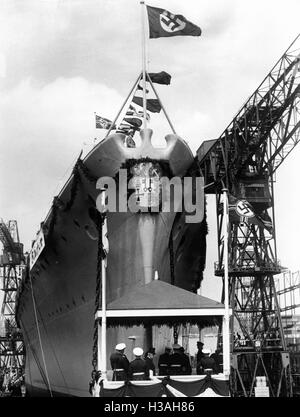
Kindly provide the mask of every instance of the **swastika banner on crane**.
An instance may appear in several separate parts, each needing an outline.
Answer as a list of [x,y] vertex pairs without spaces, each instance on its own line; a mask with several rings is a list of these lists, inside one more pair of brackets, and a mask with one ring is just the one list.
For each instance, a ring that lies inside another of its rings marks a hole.
[[272,235],[274,231],[273,230],[272,220],[269,216],[266,211],[258,214],[247,200],[243,199],[238,199],[230,194],[229,195],[229,218],[230,222],[235,223],[244,223],[255,224],[268,230],[268,232]]

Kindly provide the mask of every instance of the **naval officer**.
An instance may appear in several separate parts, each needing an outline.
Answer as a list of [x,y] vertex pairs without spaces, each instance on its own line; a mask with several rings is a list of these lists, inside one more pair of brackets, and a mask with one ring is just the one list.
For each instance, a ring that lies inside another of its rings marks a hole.
[[143,353],[144,353],[142,348],[138,347],[137,347],[133,349],[133,353],[135,357],[135,358],[131,363],[130,361],[129,370],[129,379],[132,380],[144,380],[149,378],[149,368],[146,361],[142,358]]
[[125,343],[118,343],[115,348],[115,352],[111,354],[110,359],[111,367],[113,371],[113,381],[122,381],[127,380],[128,375],[129,361],[124,352],[125,352],[126,347]]

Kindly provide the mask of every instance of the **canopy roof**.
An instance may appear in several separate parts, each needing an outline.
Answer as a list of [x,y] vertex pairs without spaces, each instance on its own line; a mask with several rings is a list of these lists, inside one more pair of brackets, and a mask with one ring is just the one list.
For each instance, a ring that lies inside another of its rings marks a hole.
[[[197,324],[202,327],[218,324],[221,318],[224,314],[224,305],[218,302],[183,289],[159,280],[155,280],[147,284],[134,287],[123,296],[109,303],[106,308],[106,313],[108,326],[121,325],[129,326],[142,324],[171,325],[188,323]],[[96,318],[101,319],[103,311],[99,310],[96,315]]]

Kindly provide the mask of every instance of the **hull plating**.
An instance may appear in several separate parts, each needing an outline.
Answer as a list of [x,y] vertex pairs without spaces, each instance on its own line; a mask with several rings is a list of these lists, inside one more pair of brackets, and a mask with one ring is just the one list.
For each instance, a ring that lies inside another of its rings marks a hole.
[[[98,263],[98,233],[95,221],[97,214],[95,203],[99,193],[89,175],[95,178],[106,175],[114,176],[122,163],[128,156],[117,140],[107,139],[96,147],[84,160],[84,165],[88,170],[89,176],[82,170],[69,180],[59,196],[62,210],[52,210],[44,223],[45,230],[49,233],[46,237],[46,246],[23,286],[19,296],[17,317],[23,331],[26,348],[26,377],[29,394],[49,393],[49,385],[54,395],[88,396],[88,386],[92,369],[92,358],[94,338],[94,321],[97,267]],[[157,270],[161,280],[172,283],[188,290],[195,290],[199,283],[205,250],[203,243],[203,224],[186,225],[182,216],[176,217],[171,213],[159,213],[146,221],[139,214],[125,213],[108,213],[109,247],[107,277],[107,302],[115,300],[136,285],[143,282]],[[139,338],[139,344],[143,343],[144,332],[139,328],[128,329],[118,328],[110,328],[107,333],[108,354],[117,342],[124,341],[129,346],[128,336],[134,334]],[[184,158],[182,166],[187,168],[193,161],[189,149],[184,156],[182,149],[187,146],[182,143],[173,149],[173,160],[179,165],[180,158]],[[170,236],[172,230],[173,236],[172,242],[175,273],[172,279],[170,269]],[[150,252],[144,248],[146,240],[142,237],[144,233],[153,235],[153,240],[150,245]],[[38,334],[35,313],[37,314],[40,339]]]

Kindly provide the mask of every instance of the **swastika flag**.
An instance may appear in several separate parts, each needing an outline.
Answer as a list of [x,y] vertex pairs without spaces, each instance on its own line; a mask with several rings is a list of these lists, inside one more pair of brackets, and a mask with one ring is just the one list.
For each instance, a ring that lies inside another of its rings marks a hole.
[[184,16],[180,15],[175,15],[168,11],[164,9],[148,6],[146,6],[148,15],[149,25],[149,37],[152,38],[166,37],[177,36],[201,36],[201,29],[197,26],[187,20]]
[[231,223],[244,223],[255,224],[268,230],[268,231],[272,236],[274,231],[271,219],[266,210],[259,213],[255,211],[251,204],[245,199],[240,200],[233,196],[234,195],[229,194],[229,219]]

